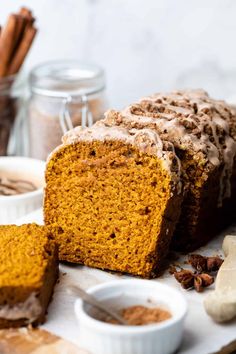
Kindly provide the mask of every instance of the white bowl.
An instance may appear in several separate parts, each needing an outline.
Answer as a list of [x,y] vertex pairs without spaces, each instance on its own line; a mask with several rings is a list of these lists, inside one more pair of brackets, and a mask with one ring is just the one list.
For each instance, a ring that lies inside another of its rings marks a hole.
[[0,224],[6,224],[15,223],[17,219],[31,212],[32,211],[41,207],[43,202],[44,173],[45,169],[45,162],[43,161],[25,157],[0,157],[0,171],[8,174],[17,176],[27,180],[27,179],[35,183],[39,187],[34,191],[25,193],[12,196],[0,196]]
[[167,354],[174,353],[179,346],[181,342],[183,331],[184,320],[187,310],[187,305],[185,300],[180,292],[168,286],[162,284],[157,281],[134,279],[130,280],[118,280],[95,286],[89,289],[88,293],[93,294],[98,300],[102,301],[116,310],[130,306],[137,305],[144,305],[150,307],[155,307],[159,306],[167,309],[173,314],[171,318],[160,323],[142,326],[124,326],[111,324],[100,321],[91,316],[92,308],[80,299],[77,299],[75,305],[75,312],[79,323],[78,340],[81,346],[95,354]]

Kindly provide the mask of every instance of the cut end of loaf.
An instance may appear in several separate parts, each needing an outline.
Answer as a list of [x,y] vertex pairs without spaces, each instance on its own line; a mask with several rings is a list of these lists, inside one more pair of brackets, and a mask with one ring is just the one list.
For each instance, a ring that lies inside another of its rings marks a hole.
[[180,198],[175,198],[175,205],[172,201],[172,194],[176,187],[172,179],[172,173],[166,168],[162,158],[142,152],[138,147],[120,140],[108,139],[104,141],[89,139],[81,140],[77,138],[75,142],[63,146],[52,155],[48,163],[46,175],[47,184],[44,208],[45,222],[48,227],[52,229],[59,246],[59,256],[61,260],[79,263],[94,267],[135,274],[144,277],[153,277],[156,273],[167,252],[177,217],[176,207],[180,202]]

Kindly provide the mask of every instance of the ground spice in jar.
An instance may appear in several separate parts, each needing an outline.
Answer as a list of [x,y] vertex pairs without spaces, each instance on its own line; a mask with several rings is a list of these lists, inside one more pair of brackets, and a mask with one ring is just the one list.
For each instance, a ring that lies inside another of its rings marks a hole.
[[107,107],[105,92],[105,79],[103,70],[97,66],[82,64],[76,61],[57,61],[43,64],[32,70],[29,78],[31,94],[28,104],[28,119],[29,145],[28,155],[45,161],[53,149],[60,145],[63,134],[68,130],[78,126],[90,126],[98,120],[103,118],[103,115]]
[[[37,102],[33,101],[30,103],[28,111],[29,133],[29,145],[30,149],[29,153],[30,157],[46,160],[47,157],[54,148],[61,144],[63,133],[60,123],[59,115],[61,103],[52,99],[39,99],[38,97]],[[93,118],[93,123],[102,118],[105,110],[104,102],[99,98],[93,98],[88,101],[88,106]],[[81,108],[82,108],[80,103],[72,103],[70,106],[70,117],[73,127],[82,125]]]
[[[129,325],[135,326],[152,324],[161,322],[170,319],[172,316],[170,312],[166,310],[159,307],[154,308],[150,308],[140,305],[135,305],[137,306],[132,306],[125,308],[120,311],[121,316],[127,321]],[[104,322],[114,324],[119,324],[117,321],[109,318],[110,319],[105,319]]]

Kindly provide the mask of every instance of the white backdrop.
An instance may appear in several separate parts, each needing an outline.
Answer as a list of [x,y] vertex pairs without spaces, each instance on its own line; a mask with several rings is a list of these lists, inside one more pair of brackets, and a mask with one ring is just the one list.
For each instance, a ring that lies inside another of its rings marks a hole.
[[110,105],[114,108],[118,108],[132,101],[141,96],[158,91],[166,91],[173,88],[194,87],[203,87],[216,97],[226,98],[236,93],[236,0],[102,0],[0,0],[0,23],[5,22],[8,13],[15,11],[22,5],[30,7],[35,12],[39,33],[25,65],[27,70],[37,63],[51,59],[75,58],[85,61],[95,62],[103,66],[106,70]]

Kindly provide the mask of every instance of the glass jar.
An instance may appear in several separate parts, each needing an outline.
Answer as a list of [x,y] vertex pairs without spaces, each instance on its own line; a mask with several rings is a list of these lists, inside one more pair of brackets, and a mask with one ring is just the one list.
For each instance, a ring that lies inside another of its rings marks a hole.
[[4,78],[0,78],[0,156],[8,155],[7,153],[14,154],[17,152],[15,151],[16,145],[16,138],[12,139],[11,148],[9,153],[9,147],[10,137],[11,137],[18,113],[20,109],[20,87],[19,82],[17,79],[17,75],[12,75]]
[[92,65],[83,64],[76,61],[56,61],[42,64],[31,71],[29,79],[31,96],[30,94],[28,107],[29,151],[28,155],[35,158],[45,160],[50,152],[61,143],[62,135],[68,130],[79,125],[83,127],[90,126],[95,122],[102,118],[107,106],[105,95],[105,79],[103,70],[99,67]]

